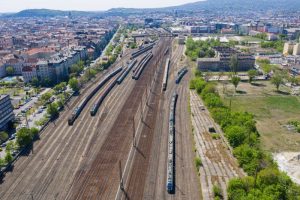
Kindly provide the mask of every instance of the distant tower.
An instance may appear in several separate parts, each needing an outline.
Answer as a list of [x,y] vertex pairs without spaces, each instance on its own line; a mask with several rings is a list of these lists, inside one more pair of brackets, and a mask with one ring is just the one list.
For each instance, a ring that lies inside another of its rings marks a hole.
[[177,19],[178,15],[178,10],[175,10],[175,16]]
[[70,20],[71,18],[72,20],[72,13],[70,11],[68,16]]

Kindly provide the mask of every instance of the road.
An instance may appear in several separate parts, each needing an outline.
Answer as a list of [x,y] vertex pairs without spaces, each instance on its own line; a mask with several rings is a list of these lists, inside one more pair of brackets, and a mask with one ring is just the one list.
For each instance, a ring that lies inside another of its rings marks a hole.
[[[14,165],[13,171],[6,173],[2,180],[0,187],[0,193],[1,199],[6,199],[10,200],[15,199],[64,199],[71,187],[77,171],[81,168],[85,166],[85,162],[93,159],[93,154],[99,150],[121,109],[124,104],[123,99],[128,97],[134,85],[134,81],[129,77],[119,86],[114,89],[106,99],[95,117],[91,117],[89,111],[91,106],[100,95],[100,92],[90,101],[72,127],[67,124],[67,120],[76,104],[80,102],[92,89],[92,84],[85,86],[85,89],[79,97],[73,98],[69,104],[61,114],[58,120],[48,126],[43,133],[40,140],[35,143],[33,149],[33,153],[20,157]],[[109,69],[111,70],[120,63],[117,63]],[[98,80],[105,75],[104,74],[98,77]],[[128,59],[128,56],[122,59]]]

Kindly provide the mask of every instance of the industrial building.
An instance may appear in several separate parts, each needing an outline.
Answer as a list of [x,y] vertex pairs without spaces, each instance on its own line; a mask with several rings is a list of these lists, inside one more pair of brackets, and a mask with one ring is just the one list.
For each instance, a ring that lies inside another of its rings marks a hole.
[[215,55],[217,55],[213,58],[199,58],[197,61],[198,65],[198,69],[201,71],[231,71],[230,64],[230,60],[233,55],[237,55],[238,60],[238,64],[237,71],[247,71],[253,68],[255,63],[255,58],[252,54],[242,53],[232,48],[226,47],[214,47],[213,50],[215,51]]
[[11,104],[10,96],[8,95],[0,95],[0,129],[1,131],[7,129],[9,123],[14,120],[14,116],[12,102]]

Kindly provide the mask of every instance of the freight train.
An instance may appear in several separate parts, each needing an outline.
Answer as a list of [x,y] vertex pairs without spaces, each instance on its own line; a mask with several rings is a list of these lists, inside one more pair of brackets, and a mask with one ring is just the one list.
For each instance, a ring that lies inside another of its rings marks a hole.
[[149,52],[145,58],[136,69],[132,77],[132,79],[138,80],[144,69],[153,56],[152,52]]
[[155,43],[153,43],[149,45],[131,54],[131,60],[146,52],[150,50],[154,47]]
[[164,92],[167,88],[168,76],[170,63],[170,59],[168,58],[167,57],[165,68],[163,80],[163,90]]
[[167,192],[171,194],[175,192],[175,146],[175,115],[176,105],[178,97],[178,93],[174,92],[171,103],[170,108],[169,119],[169,123],[168,142],[168,153],[167,172],[167,182],[166,186]]
[[137,63],[137,59],[134,59],[127,67],[125,71],[123,71],[123,72],[117,80],[117,84],[120,85],[126,77],[131,70],[135,65]]
[[105,85],[112,77],[121,71],[122,71],[122,67],[119,67],[111,73],[102,80],[99,83],[88,96],[83,99],[80,103],[73,111],[71,115],[68,120],[68,123],[70,126],[74,124],[75,121],[82,111],[87,104],[93,96],[97,93],[99,89]]
[[187,68],[185,67],[179,71],[177,75],[176,82],[175,80],[176,84],[179,84],[184,75],[188,72]]

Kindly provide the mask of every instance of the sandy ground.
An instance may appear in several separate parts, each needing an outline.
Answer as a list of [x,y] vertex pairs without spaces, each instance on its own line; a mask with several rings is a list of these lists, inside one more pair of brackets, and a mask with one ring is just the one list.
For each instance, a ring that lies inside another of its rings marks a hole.
[[282,152],[280,153],[274,154],[274,158],[277,162],[280,169],[281,170],[287,173],[292,179],[295,183],[300,184],[300,152]]

